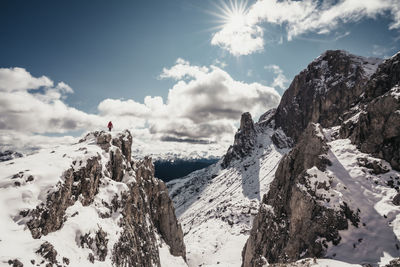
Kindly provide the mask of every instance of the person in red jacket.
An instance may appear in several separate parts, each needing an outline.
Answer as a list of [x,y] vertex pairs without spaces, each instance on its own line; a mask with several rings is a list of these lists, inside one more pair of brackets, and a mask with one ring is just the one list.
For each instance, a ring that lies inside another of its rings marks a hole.
[[110,132],[113,127],[113,125],[111,121],[109,121],[108,126],[107,126],[109,130]]

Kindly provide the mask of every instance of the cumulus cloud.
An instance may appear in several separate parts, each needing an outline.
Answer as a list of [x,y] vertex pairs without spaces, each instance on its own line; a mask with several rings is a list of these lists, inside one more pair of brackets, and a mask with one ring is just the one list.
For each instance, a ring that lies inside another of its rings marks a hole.
[[140,153],[166,153],[170,150],[188,154],[201,151],[210,155],[221,155],[232,142],[242,112],[250,111],[255,118],[267,110],[278,105],[281,96],[272,88],[258,83],[247,83],[235,80],[224,70],[216,66],[198,66],[179,58],[172,67],[163,69],[159,79],[172,79],[176,81],[165,100],[159,96],[145,96],[143,103],[132,99],[105,99],[98,104],[98,114],[90,114],[69,106],[64,101],[67,96],[75,91],[64,82],[55,83],[46,76],[36,78],[23,68],[1,69],[0,106],[0,134],[0,147],[10,147],[14,142],[14,147],[29,146],[29,141],[42,143],[46,145],[55,144],[50,140],[70,141],[69,137],[59,138],[43,136],[56,133],[62,134],[73,131],[87,131],[104,129],[109,120],[113,121],[115,130],[129,129],[134,137],[134,150]]
[[161,80],[163,78],[172,78],[176,80],[179,80],[183,78],[194,78],[202,76],[203,74],[208,72],[210,70],[206,67],[192,66],[189,62],[179,57],[176,61],[176,65],[175,65],[171,68],[170,69],[164,68],[162,73],[160,76]]
[[238,27],[230,25],[225,26],[221,30],[214,34],[210,44],[216,45],[228,51],[235,56],[246,55],[259,51],[262,51],[264,46],[263,31],[261,26],[244,24]]
[[266,23],[281,25],[285,27],[288,41],[300,35],[312,32],[320,34],[328,34],[342,24],[359,21],[365,18],[375,18],[380,15],[389,15],[392,22],[388,25],[389,29],[400,29],[400,6],[398,0],[370,0],[366,1],[354,0],[342,0],[338,1],[324,0],[306,0],[302,1],[284,0],[258,0],[248,8],[241,18],[239,22],[234,23],[230,22],[225,24],[222,29],[215,33],[210,44],[217,45],[235,55],[246,55],[260,51],[264,48],[263,29],[260,25]]
[[0,130],[13,130],[21,132],[36,133],[44,133],[49,132],[60,133],[93,127],[100,121],[96,116],[87,114],[74,108],[67,106],[62,100],[67,93],[72,93],[73,91],[67,84],[61,82],[54,86],[54,82],[46,76],[42,76],[38,78],[33,77],[29,72],[22,68],[0,68],[0,113],[2,114],[0,118]]
[[226,67],[227,65],[227,63],[218,59],[215,59],[213,63],[213,64],[222,68],[222,69]]
[[32,77],[30,73],[23,68],[14,67],[16,68],[0,68],[0,92],[25,91],[28,89],[37,89],[41,87],[53,87],[53,82],[48,77],[44,76],[38,78]]
[[179,58],[173,67],[164,68],[160,76],[161,80],[169,78],[176,80],[175,85],[170,89],[165,103],[161,97],[146,97],[143,104],[132,100],[118,100],[106,99],[99,104],[98,109],[103,116],[128,116],[146,121],[142,124],[147,126],[151,134],[168,141],[175,140],[192,143],[192,140],[201,140],[201,143],[212,143],[218,140],[224,140],[230,142],[235,129],[235,125],[243,112],[249,111],[256,117],[267,110],[278,105],[280,98],[279,94],[272,88],[256,83],[250,84],[234,80],[227,72],[216,66],[196,66],[185,60]]
[[273,72],[276,76],[273,81],[271,85],[273,87],[278,87],[283,90],[286,89],[287,85],[289,81],[284,74],[282,69],[277,65],[272,64],[270,65],[264,66],[265,69]]

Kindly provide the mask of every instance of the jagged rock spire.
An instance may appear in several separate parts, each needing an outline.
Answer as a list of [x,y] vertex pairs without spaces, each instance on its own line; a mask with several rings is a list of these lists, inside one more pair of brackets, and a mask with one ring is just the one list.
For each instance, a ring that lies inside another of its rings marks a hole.
[[240,126],[234,138],[234,143],[228,150],[223,160],[222,167],[226,168],[232,160],[242,158],[250,153],[255,144],[256,132],[252,118],[251,114],[248,111],[242,114],[240,122]]

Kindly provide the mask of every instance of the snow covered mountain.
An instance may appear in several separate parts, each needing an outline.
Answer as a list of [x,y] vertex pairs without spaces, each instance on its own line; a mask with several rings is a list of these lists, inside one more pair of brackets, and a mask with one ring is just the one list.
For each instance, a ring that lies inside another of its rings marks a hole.
[[[385,61],[355,56],[343,51],[327,51],[315,60],[295,78],[285,93],[277,109],[266,112],[257,123],[253,123],[250,114],[244,114],[233,144],[221,161],[207,168],[193,173],[183,179],[171,181],[167,184],[176,208],[176,214],[183,227],[188,266],[263,266],[269,263],[290,263],[286,266],[357,266],[361,264],[384,265],[394,258],[400,257],[400,198],[399,192],[400,108],[398,88],[400,80],[400,53]],[[296,261],[307,257],[330,258],[317,260]]]
[[172,202],[168,196],[165,184],[154,177],[154,166],[149,158],[139,161],[131,161],[132,138],[128,130],[120,133],[95,132],[88,135],[77,143],[66,146],[60,146],[49,149],[44,149],[32,155],[0,163],[0,266],[27,266],[187,266],[185,262],[185,247],[181,228],[176,219]]
[[248,112],[243,114],[233,143],[222,159],[207,168],[196,171],[181,179],[171,181],[166,184],[154,177],[154,166],[149,158],[137,158],[129,131],[117,133],[94,132],[87,135],[78,142],[40,150],[33,154],[0,162],[0,264],[6,266],[193,266],[388,266],[400,266],[400,53],[385,61],[355,56],[343,51],[326,51],[296,76],[276,109],[269,110],[255,123]]
[[[170,195],[174,202],[177,216],[184,229],[185,241],[187,248],[187,257],[189,266],[211,266],[220,263],[224,266],[239,266],[241,261],[241,251],[248,236],[251,228],[253,217],[257,213],[258,205],[262,192],[267,192],[280,158],[289,150],[285,147],[278,148],[272,141],[271,136],[275,133],[269,122],[269,118],[261,117],[259,122],[254,125],[249,113],[245,113],[242,117],[240,128],[235,138],[235,146],[230,149],[232,155],[228,168],[222,168],[223,160],[207,168],[194,172],[182,179],[174,180],[167,183]],[[252,148],[248,151],[249,155],[243,158],[234,158],[241,153],[246,153],[246,146],[240,146],[245,143]],[[245,140],[246,135],[239,134],[247,131],[246,126],[253,132],[251,139]]]

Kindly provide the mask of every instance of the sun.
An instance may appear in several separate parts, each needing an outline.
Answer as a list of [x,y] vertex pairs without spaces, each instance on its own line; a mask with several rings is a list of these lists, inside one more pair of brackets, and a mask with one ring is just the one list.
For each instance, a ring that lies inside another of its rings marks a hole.
[[241,28],[246,25],[246,16],[248,12],[248,1],[246,0],[243,1],[239,0],[231,0],[227,1],[220,1],[220,4],[215,4],[216,10],[209,12],[219,19],[217,21],[218,25],[217,28],[229,28],[233,30]]

